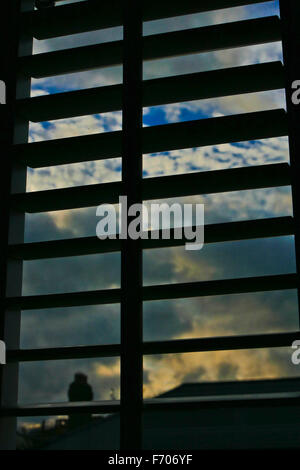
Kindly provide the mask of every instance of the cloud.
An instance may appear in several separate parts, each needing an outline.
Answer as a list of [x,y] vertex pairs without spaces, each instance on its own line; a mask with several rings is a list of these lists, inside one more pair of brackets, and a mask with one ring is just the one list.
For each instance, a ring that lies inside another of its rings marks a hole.
[[[226,296],[163,302],[145,306],[145,340],[217,336],[293,330],[297,321],[297,300],[294,294],[285,292],[272,294],[258,294],[243,296]],[[298,374],[296,369],[289,370],[288,357],[274,356],[272,352],[262,350],[254,353],[250,351],[238,352],[206,353],[177,356],[159,356],[155,358],[145,358],[146,383],[145,396],[158,393],[188,380],[198,380],[239,379],[280,376],[287,374]],[[98,308],[55,309],[42,312],[26,312],[27,324],[22,324],[23,336],[27,333],[26,346],[37,346],[32,339],[33,327],[39,347],[53,347],[58,345],[95,344],[113,343],[119,340],[119,318],[118,309],[112,306],[102,307],[98,313]],[[271,262],[272,270],[281,269],[280,258],[272,260],[272,253],[279,253],[288,260],[290,248],[279,239],[275,244],[267,245],[263,243],[259,251],[245,249],[236,259],[237,248],[233,247],[227,254],[225,250],[215,252],[206,262],[200,257],[191,260],[183,251],[179,260],[178,253],[171,255],[162,249],[157,255],[148,251],[145,266],[149,266],[150,272],[145,272],[145,283],[174,282],[184,282],[214,277],[234,262],[241,266],[232,266],[230,270],[244,269],[251,274],[256,274],[257,268],[264,269]],[[64,395],[68,380],[78,368],[88,374],[99,398],[106,398],[112,385],[118,392],[119,382],[117,360],[112,358],[106,367],[100,359],[89,362],[72,361],[60,361],[36,364],[23,364],[21,378],[21,400],[28,401],[61,400]],[[98,283],[110,278],[106,270],[110,266],[112,280],[117,276],[117,265],[109,261],[98,264],[97,275],[92,265],[85,260],[81,265],[78,257],[75,264],[56,263],[56,269],[49,270],[46,262],[35,268],[35,272],[46,273],[45,281],[27,272],[30,289],[43,289],[50,284],[52,289],[66,290],[66,286],[61,283],[65,277],[74,289],[91,289],[96,278]],[[81,273],[84,266],[87,277],[84,285]],[[36,376],[41,384],[35,388]],[[206,268],[214,269],[211,275]],[[259,267],[257,258],[262,259]]]
[[[107,358],[102,359],[85,359],[36,362],[37,363],[24,363],[20,365],[19,394],[19,401],[22,403],[48,403],[63,402],[67,401],[67,393],[69,385],[73,380],[75,372],[81,371],[88,375],[89,382],[93,388],[95,400],[110,400],[111,387],[118,391],[120,386],[120,378],[118,370],[118,360]],[[104,372],[110,370],[115,372],[108,375]],[[100,376],[99,371],[103,372]]]
[[116,131],[121,129],[122,116],[121,112],[114,112],[110,113],[107,113],[103,115],[97,115],[83,116],[53,121],[46,123],[31,123],[30,128],[30,141],[33,142],[45,140],[49,140],[91,134],[99,133],[107,131]]
[[[295,291],[150,302],[145,303],[144,340],[207,337],[294,330],[297,326],[298,315]],[[294,271],[293,239],[280,238],[272,240],[249,241],[206,246],[202,251],[192,256],[182,249],[153,250],[144,254],[144,284],[174,283]],[[297,368],[291,365],[289,348],[275,350],[227,351],[146,357],[144,361],[145,396],[153,396],[187,381],[220,380],[275,377],[298,374]],[[22,347],[49,347],[117,343],[120,339],[120,305],[108,305],[77,308],[22,312]],[[221,169],[288,161],[288,143],[286,137],[258,141],[179,150],[143,156],[145,177]],[[67,399],[66,392],[75,372],[81,370],[88,374],[94,389],[96,399],[109,399],[112,386],[118,395],[120,383],[118,358],[85,360],[55,361],[22,364],[20,375],[20,402],[33,402],[62,401]],[[24,295],[118,287],[120,280],[120,254],[108,254],[64,259],[24,262]],[[289,188],[275,188],[172,199],[181,202],[204,202],[206,223],[271,217],[292,214],[291,193]],[[145,109],[145,125],[158,124],[157,109],[163,123],[275,108],[284,105],[283,92],[271,92],[169,105]],[[146,79],[225,67],[276,60],[281,59],[281,49],[278,43],[149,62],[145,64],[144,73]],[[28,170],[28,191],[33,191],[121,180],[121,159]],[[95,208],[26,215],[26,241],[80,237],[94,235],[96,223]],[[31,141],[37,141],[111,131],[121,129],[121,112],[31,124]],[[278,5],[276,4],[234,9],[149,23],[145,25],[145,34],[150,34],[274,13]],[[108,69],[33,81],[33,96],[68,90],[121,82],[121,66]],[[36,52],[87,44],[121,38],[123,33],[120,28],[38,43]]]
[[198,353],[176,354],[156,357],[150,356],[143,361],[148,372],[148,382],[144,384],[144,397],[146,398],[154,396],[176,387],[185,382],[190,381],[194,382],[226,380],[242,380],[276,378],[283,376],[297,375],[297,368],[287,370],[290,360],[290,351],[288,349],[276,352],[276,356],[272,355],[274,350],[266,349],[257,350],[225,351]]

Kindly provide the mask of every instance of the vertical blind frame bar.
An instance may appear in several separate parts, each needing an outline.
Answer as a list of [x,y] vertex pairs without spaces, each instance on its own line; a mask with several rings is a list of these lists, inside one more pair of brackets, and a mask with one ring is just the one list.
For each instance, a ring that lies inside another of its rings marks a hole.
[[[142,412],[143,390],[142,321],[142,249],[141,240],[133,240],[129,238],[122,240],[121,247],[121,401],[120,424],[120,449],[142,449]],[[143,29],[142,16],[142,2],[136,2],[132,0],[125,0],[123,10],[124,37],[123,42],[123,92],[122,177],[123,185],[128,207],[142,202],[142,148],[141,135],[143,114],[142,93],[142,73],[143,69],[142,40]],[[132,220],[129,216],[126,231]]]

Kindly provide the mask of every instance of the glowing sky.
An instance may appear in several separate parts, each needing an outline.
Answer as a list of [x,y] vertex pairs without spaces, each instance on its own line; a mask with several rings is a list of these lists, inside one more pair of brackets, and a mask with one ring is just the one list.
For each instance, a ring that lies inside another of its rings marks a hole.
[[[290,331],[298,327],[297,297],[295,291],[287,291],[145,303],[144,312],[144,339],[148,340]],[[293,238],[282,238],[207,245],[200,252],[191,254],[182,248],[147,251],[144,256],[144,284],[185,282],[295,272]],[[153,396],[187,381],[242,379],[298,375],[298,368],[291,364],[289,347],[276,350],[232,351],[182,354],[145,358],[145,396]],[[120,339],[120,314],[118,305],[23,312],[21,342],[27,348],[117,343]],[[263,140],[173,151],[144,156],[144,177],[274,163],[289,161],[287,138],[273,138]],[[120,282],[120,254],[106,254],[60,259],[25,262],[23,295],[78,291],[118,287]],[[88,374],[96,399],[109,399],[112,386],[119,395],[119,360],[110,358],[102,360],[72,360],[22,364],[20,372],[20,402],[66,401],[67,387],[76,371],[81,370]],[[290,188],[275,188],[177,199],[183,202],[204,202],[206,223],[273,217],[292,214]],[[283,90],[161,106],[144,109],[144,126],[208,118],[260,110],[281,108],[285,106]],[[147,62],[144,67],[145,79],[279,60],[282,56],[280,43]],[[121,180],[121,159],[110,160],[28,170],[28,191],[41,190]],[[32,215],[26,217],[26,241],[34,241],[95,235],[96,219],[95,208]],[[49,122],[30,124],[30,141],[35,141],[112,131],[121,129],[121,111]],[[145,23],[144,34],[151,34],[274,14],[278,14],[277,2],[262,4]],[[120,83],[122,71],[120,66],[32,81],[32,96]],[[46,41],[35,41],[34,53],[120,39],[123,29],[116,28]]]

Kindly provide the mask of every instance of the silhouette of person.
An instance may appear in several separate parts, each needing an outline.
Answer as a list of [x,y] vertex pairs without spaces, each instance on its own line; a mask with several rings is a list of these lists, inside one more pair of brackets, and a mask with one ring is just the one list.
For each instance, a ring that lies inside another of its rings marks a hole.
[[[80,372],[76,372],[74,377],[74,381],[70,385],[68,391],[68,397],[70,402],[89,401],[93,400],[93,392],[92,388],[88,383],[86,375]],[[89,422],[91,418],[91,413],[83,413],[85,414],[71,415],[69,417],[69,425],[73,427],[85,424]]]

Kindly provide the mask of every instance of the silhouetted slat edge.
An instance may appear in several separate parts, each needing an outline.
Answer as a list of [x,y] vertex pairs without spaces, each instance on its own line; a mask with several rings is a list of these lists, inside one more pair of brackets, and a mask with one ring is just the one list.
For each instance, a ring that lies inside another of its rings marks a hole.
[[116,357],[120,356],[120,344],[109,344],[107,345],[79,346],[71,347],[42,348],[36,349],[8,350],[6,354],[6,359],[8,363],[15,362],[19,362],[42,361],[49,360],[91,358]]
[[[176,411],[190,409],[189,410],[223,408],[244,408],[249,407],[253,408],[260,407],[281,407],[285,406],[299,408],[299,402],[300,392],[286,392],[282,393],[269,393],[242,395],[216,396],[189,398],[157,398],[144,400],[143,405],[144,411],[165,410],[172,410]],[[116,413],[120,411],[120,401],[95,401],[93,402],[71,402],[49,404],[31,405],[20,405],[16,407],[2,407],[0,410],[0,417],[15,416],[19,417],[40,416],[49,416],[69,414],[70,415],[84,413]]]
[[[143,343],[143,355],[166,354],[217,351],[263,348],[282,347],[286,346],[290,347],[294,340],[300,338],[300,332],[290,332],[286,333],[275,333],[256,335],[230,336],[189,339],[146,342]],[[84,346],[53,348],[18,350],[7,350],[7,362],[24,362],[37,361],[90,358],[111,357],[118,357],[120,354],[120,345],[116,344],[112,345],[92,346]]]
[[69,414],[77,414],[89,412],[92,413],[112,413],[120,411],[120,403],[117,401],[108,400],[110,401],[78,402],[72,402],[32,405],[20,405],[16,407],[0,407],[0,416],[16,416],[20,417],[31,416],[49,416]]
[[214,337],[194,339],[173,340],[154,342],[146,342],[143,346],[143,352],[145,355],[160,354],[169,354],[191,352],[222,351],[229,350],[237,350],[282,347],[290,347],[295,339],[300,339],[300,332],[279,333],[274,333],[255,335],[227,336],[223,337]]
[[[66,5],[58,7],[23,13],[22,21],[24,29],[32,33],[36,39],[47,39],[55,37],[114,27],[122,25],[122,2],[119,0],[111,0],[108,2],[85,2]],[[189,2],[174,1],[170,2],[163,2],[156,0],[144,3],[143,20],[147,21],[171,17],[220,9],[240,6],[271,1],[269,0],[203,0],[200,2],[197,0],[189,0]]]
[[[147,286],[143,288],[143,301],[161,300],[181,298],[186,298],[244,293],[273,291],[278,290],[295,289],[298,285],[298,276],[294,274],[277,275],[247,278],[206,281],[178,284],[179,283],[154,286]],[[103,291],[93,291],[79,292],[64,294],[52,294],[6,298],[5,305],[8,310],[18,309],[21,310],[26,310],[67,307],[119,303],[121,296],[121,289],[110,289]]]
[[[290,166],[286,163],[279,163],[259,166],[200,172],[171,176],[148,178],[143,180],[143,199],[148,200],[227,192],[272,187],[286,186],[290,184]],[[23,194],[15,194],[11,196],[11,207],[17,210],[33,213],[97,206],[106,203],[118,203],[123,188],[122,183],[118,182],[68,188],[31,192]]]
[[249,278],[231,279],[227,279],[177,284],[153,286],[148,286],[143,288],[143,301],[162,300],[181,298],[188,298],[204,296],[225,295],[239,293],[262,292],[277,290],[293,289],[297,287],[298,282],[298,278],[296,274],[286,274],[282,275],[275,275]]
[[[287,115],[284,109],[272,110],[241,114],[184,122],[147,127],[142,129],[143,149],[143,154],[181,149],[236,142],[283,136],[288,135]],[[121,151],[122,131],[115,131],[75,137],[51,140],[26,144],[18,144],[14,146],[14,158],[27,165],[35,168],[111,158],[121,157]]]
[[[276,16],[259,18],[197,28],[188,30],[157,34],[144,37],[143,60],[153,60],[190,54],[207,52],[254,45],[277,41],[281,40],[280,19]],[[19,60],[19,69],[22,73],[36,78],[40,78],[95,69],[105,67],[118,65],[122,64],[122,40],[89,46],[85,46],[22,57]]]
[[205,410],[217,408],[218,409],[230,408],[234,409],[241,408],[258,408],[292,407],[299,410],[299,406],[300,391],[298,392],[268,393],[241,395],[199,397],[181,398],[157,398],[149,399],[144,401],[144,411],[167,410],[171,411],[186,410],[197,410],[201,409]]
[[[144,81],[143,86],[143,106],[152,106],[233,95],[279,89],[284,87],[284,69],[281,62],[265,63],[224,69]],[[122,106],[122,85],[107,86],[41,96],[21,100],[17,102],[18,113],[30,121],[39,122],[92,114],[111,112],[120,110]]]
[[[81,238],[41,242],[37,242],[15,245],[9,245],[8,250],[9,256],[16,259],[31,260],[55,258],[63,257],[115,252],[120,250],[122,242],[118,239],[114,239],[100,240],[96,237],[83,237]],[[271,218],[256,220],[251,220],[207,225],[204,227],[205,239],[205,243],[212,243],[260,238],[294,235],[294,219],[290,216],[285,217]],[[143,249],[151,249],[175,246],[180,246],[186,243],[186,239],[174,239],[174,230],[170,230],[170,239],[162,239],[162,230],[159,230],[159,240],[152,239],[151,232],[148,232],[148,240],[142,240]],[[196,227],[192,227],[194,232]]]
[[10,309],[17,308],[21,310],[28,310],[44,308],[55,308],[70,307],[92,305],[112,304],[120,302],[121,294],[121,290],[115,288],[105,290],[80,292],[57,294],[49,294],[33,296],[14,297],[7,297],[5,303],[7,308]]

